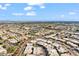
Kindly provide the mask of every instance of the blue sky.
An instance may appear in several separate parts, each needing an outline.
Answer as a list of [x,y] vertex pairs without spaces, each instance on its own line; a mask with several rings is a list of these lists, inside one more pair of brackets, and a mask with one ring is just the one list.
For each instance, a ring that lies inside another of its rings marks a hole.
[[43,4],[39,3],[40,4],[34,3],[36,4],[28,3],[0,3],[0,20],[3,21],[7,20],[10,21],[8,20],[13,21],[79,21],[79,4],[77,3],[78,4],[72,3],[47,3]]

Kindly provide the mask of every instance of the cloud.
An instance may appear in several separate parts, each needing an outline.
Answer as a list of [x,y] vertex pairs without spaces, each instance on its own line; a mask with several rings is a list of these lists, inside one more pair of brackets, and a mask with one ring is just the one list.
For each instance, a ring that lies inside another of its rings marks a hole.
[[63,15],[60,15],[60,18],[64,18],[65,17],[64,13]]
[[24,10],[32,10],[32,6],[27,6],[29,7],[25,7]]
[[20,1],[16,0],[0,0],[1,3],[26,3],[24,2],[31,3],[42,3],[40,2],[45,3],[79,3],[79,1],[77,0],[18,0]]
[[45,8],[44,4],[42,3],[27,3],[28,6],[23,9],[26,11],[30,11],[25,14],[27,16],[36,16],[36,12],[32,10],[36,7],[33,6],[38,6],[42,9]]
[[43,5],[41,6],[39,7],[41,8],[45,8],[45,6]]
[[25,14],[23,13],[12,13],[12,15],[17,16],[23,16]]
[[45,8],[44,3],[28,3],[28,5],[33,6],[39,6],[41,8]]
[[33,11],[29,12],[28,13],[27,11],[26,16],[36,16],[36,13]]
[[20,1],[16,0],[0,0],[0,3],[44,3],[46,1],[44,0],[18,0]]
[[75,12],[69,12],[69,15],[75,15],[77,13]]
[[12,13],[12,15],[17,16],[36,16],[36,13],[33,11],[29,11],[31,12],[23,13]]
[[12,4],[5,4],[5,6],[10,6]]
[[8,7],[9,6],[12,4],[4,4],[4,6],[2,5],[0,5],[0,9],[2,10],[6,10]]
[[6,7],[2,7],[4,6],[0,5],[0,9],[2,10],[6,10],[8,8]]
[[28,5],[41,5],[43,3],[28,3]]

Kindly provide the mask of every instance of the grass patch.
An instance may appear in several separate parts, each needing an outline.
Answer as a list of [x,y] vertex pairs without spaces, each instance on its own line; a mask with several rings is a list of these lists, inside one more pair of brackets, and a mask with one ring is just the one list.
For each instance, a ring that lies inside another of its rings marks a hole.
[[8,53],[10,53],[14,52],[17,47],[16,46],[12,46],[7,49]]
[[15,36],[11,36],[7,39],[16,39],[16,37]]

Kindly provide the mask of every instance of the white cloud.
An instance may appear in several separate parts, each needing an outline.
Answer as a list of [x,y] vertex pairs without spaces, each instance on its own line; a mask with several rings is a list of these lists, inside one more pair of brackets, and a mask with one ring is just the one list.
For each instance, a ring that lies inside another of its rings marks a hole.
[[2,5],[0,5],[0,9],[2,10],[6,10],[8,7],[9,6],[12,4],[4,4],[4,6]]
[[31,12],[23,13],[12,13],[12,15],[17,16],[36,16],[36,13],[33,11],[29,11]]
[[0,9],[2,10],[6,10],[8,8],[6,7],[2,7],[4,6],[0,5]]
[[0,0],[0,3],[26,3],[24,2],[31,3],[40,3],[38,2],[47,3],[79,3],[79,1],[77,0]]
[[17,16],[23,16],[25,14],[23,13],[12,13],[12,15]]
[[41,8],[45,8],[44,3],[28,3],[28,5],[35,6],[39,6]]
[[29,7],[25,7],[24,10],[32,10],[32,6],[27,6]]
[[43,3],[28,3],[28,5],[41,5]]
[[65,16],[64,14],[59,16],[62,18],[66,17]]
[[69,15],[75,15],[77,13],[75,12],[69,12]]
[[4,8],[1,4],[0,7],[1,10],[6,10],[8,8],[4,6]]
[[39,7],[41,8],[45,8],[45,6],[43,5],[41,6]]
[[5,4],[5,6],[10,6],[12,4]]
[[16,0],[0,0],[0,3],[42,3],[46,0],[18,0],[20,1]]
[[28,13],[27,11],[26,16],[36,16],[36,13],[33,11],[29,12]]

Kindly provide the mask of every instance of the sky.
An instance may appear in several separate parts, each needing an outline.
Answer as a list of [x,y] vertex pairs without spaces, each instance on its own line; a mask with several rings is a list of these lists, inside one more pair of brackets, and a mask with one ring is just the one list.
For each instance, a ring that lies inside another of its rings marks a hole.
[[0,21],[79,21],[79,3],[0,3]]

